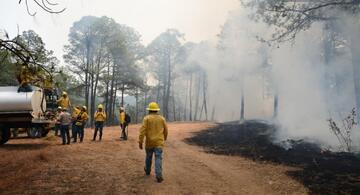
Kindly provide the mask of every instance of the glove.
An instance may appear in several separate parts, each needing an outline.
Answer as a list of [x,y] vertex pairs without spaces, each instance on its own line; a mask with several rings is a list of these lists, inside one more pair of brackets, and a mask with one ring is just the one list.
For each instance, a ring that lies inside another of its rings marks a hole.
[[142,150],[143,148],[143,144],[139,142],[139,149]]

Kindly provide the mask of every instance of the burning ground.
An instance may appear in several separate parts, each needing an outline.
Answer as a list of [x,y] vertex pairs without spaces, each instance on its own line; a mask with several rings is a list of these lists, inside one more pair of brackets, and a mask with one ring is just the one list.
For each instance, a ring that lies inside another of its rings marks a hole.
[[238,156],[245,157],[259,163],[270,163],[289,166],[298,168],[295,170],[288,170],[286,174],[306,186],[311,194],[360,194],[360,159],[358,155],[346,153],[336,153],[328,151],[324,151],[316,144],[307,142],[302,140],[297,141],[289,140],[286,142],[292,146],[288,150],[272,142],[272,138],[276,132],[276,128],[272,125],[267,124],[257,121],[249,121],[242,124],[221,124],[210,129],[195,133],[195,137],[187,138],[185,142],[196,145],[203,146],[207,152],[221,155]]

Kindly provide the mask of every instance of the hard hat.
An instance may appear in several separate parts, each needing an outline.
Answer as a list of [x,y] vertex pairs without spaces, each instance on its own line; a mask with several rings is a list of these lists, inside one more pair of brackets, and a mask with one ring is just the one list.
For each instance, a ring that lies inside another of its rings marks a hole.
[[124,111],[124,107],[120,107],[120,110]]
[[60,106],[56,109],[61,110],[62,110],[62,107]]
[[67,108],[65,107],[62,108],[63,111],[67,111]]
[[87,108],[86,106],[82,106],[82,107],[86,112]]
[[160,111],[160,109],[157,103],[155,102],[151,102],[148,107],[147,110],[150,111]]
[[62,94],[63,96],[67,95],[67,92],[63,91]]
[[98,107],[98,109],[103,109],[103,105],[101,104],[99,104]]

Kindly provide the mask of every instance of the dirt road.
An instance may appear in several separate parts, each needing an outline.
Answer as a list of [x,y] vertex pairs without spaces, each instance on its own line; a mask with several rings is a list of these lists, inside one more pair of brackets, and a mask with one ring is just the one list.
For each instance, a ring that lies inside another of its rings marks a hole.
[[299,183],[288,177],[285,173],[293,168],[267,163],[259,163],[239,157],[216,155],[205,153],[202,148],[186,144],[183,139],[192,136],[192,133],[215,125],[207,123],[174,123],[169,125],[169,138],[164,151],[163,173],[165,181],[160,184],[156,183],[153,171],[150,176],[145,176],[143,169],[144,151],[138,149],[137,139],[139,126],[132,125],[129,130],[129,141],[119,141],[120,130],[116,127],[105,127],[103,141],[90,142],[93,130],[87,129],[85,142],[81,144],[61,145],[60,139],[17,139],[9,141],[6,145],[0,148],[0,194],[7,194],[306,194],[307,190]]

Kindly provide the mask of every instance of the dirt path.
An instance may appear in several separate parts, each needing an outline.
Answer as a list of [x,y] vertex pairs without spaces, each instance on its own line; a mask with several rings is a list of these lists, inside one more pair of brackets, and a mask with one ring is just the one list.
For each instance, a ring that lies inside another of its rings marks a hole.
[[291,170],[292,168],[266,163],[257,163],[241,157],[223,156],[205,153],[201,148],[184,143],[183,139],[192,135],[192,133],[212,126],[214,124],[198,123],[191,124],[179,123],[169,124],[169,139],[165,148],[163,166],[165,182],[156,184],[153,171],[150,176],[145,176],[143,171],[144,151],[139,150],[137,144],[138,126],[132,125],[129,130],[129,140],[125,142],[118,139],[120,133],[118,128],[106,128],[104,137],[102,142],[91,142],[92,130],[87,130],[85,143],[66,146],[60,145],[60,141],[21,139],[12,140],[6,145],[0,148],[0,194],[7,194],[147,194],[306,194],[307,190],[299,183],[286,176],[286,172]]

